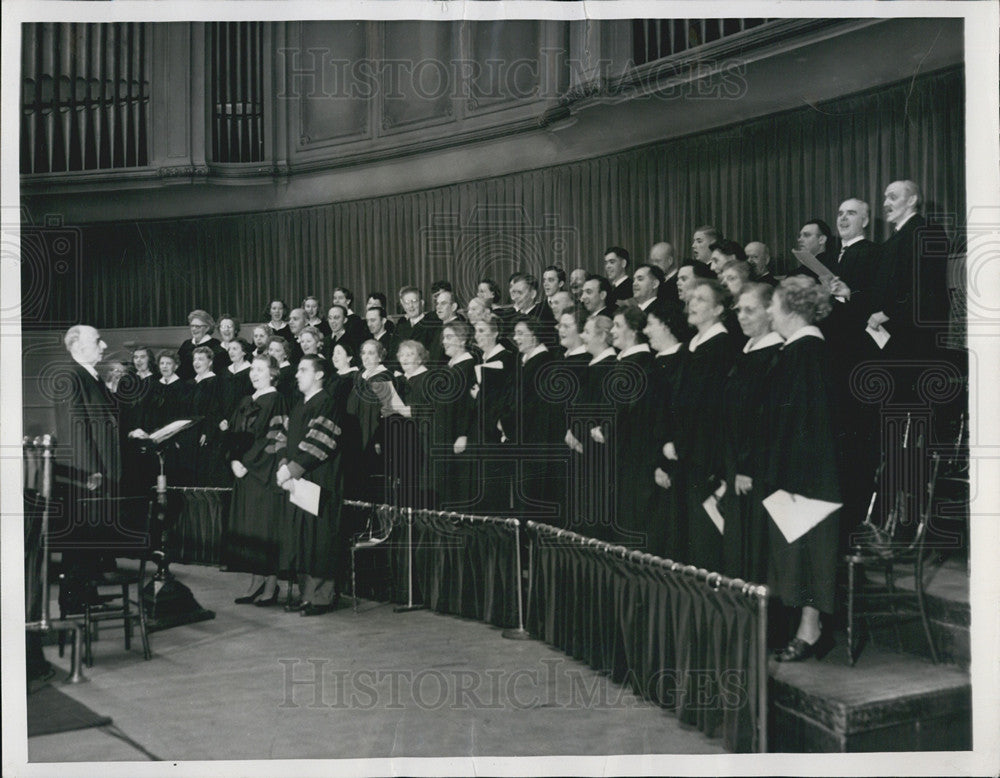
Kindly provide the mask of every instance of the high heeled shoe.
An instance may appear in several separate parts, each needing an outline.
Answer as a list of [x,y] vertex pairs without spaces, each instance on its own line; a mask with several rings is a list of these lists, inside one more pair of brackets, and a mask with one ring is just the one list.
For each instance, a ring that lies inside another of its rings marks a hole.
[[798,662],[814,657],[818,660],[823,659],[834,646],[834,639],[829,633],[825,632],[813,643],[809,643],[797,637],[793,638],[785,648],[775,654],[775,660],[779,662]]
[[235,604],[252,604],[263,592],[266,585],[262,582],[259,587],[251,594],[235,598],[234,601]]
[[257,607],[269,607],[278,605],[279,595],[279,588],[276,586],[272,594],[269,598],[263,598],[254,600],[253,604]]

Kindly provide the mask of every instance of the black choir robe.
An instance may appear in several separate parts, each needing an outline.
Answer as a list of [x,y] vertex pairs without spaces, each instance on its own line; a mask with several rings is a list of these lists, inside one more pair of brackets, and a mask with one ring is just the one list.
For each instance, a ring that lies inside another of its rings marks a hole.
[[[724,517],[722,574],[756,583],[766,582],[768,522],[762,501],[764,455],[770,434],[764,416],[765,403],[782,340],[776,333],[768,333],[759,340],[755,349],[738,356],[727,376],[723,392],[725,475],[727,487],[718,507]],[[735,480],[737,474],[753,478],[753,488],[748,495],[736,495]]]
[[543,374],[553,358],[551,352],[543,350],[526,360],[517,360],[517,376],[515,384],[515,405],[519,412],[519,423],[515,439],[518,446],[518,473],[514,476],[515,502],[524,518],[557,525],[562,522],[562,506],[556,502],[561,489],[556,485],[559,477],[557,460],[562,456],[562,434],[559,414],[560,406],[553,399]]
[[716,572],[721,564],[721,534],[703,506],[703,502],[716,490],[724,474],[723,459],[722,391],[725,379],[732,364],[734,352],[728,332],[721,332],[700,343],[693,352],[689,347],[681,366],[673,399],[672,414],[675,421],[673,441],[685,486],[685,508],[687,524],[687,552],[680,560]]
[[501,442],[502,435],[509,431],[512,435],[515,423],[510,415],[517,356],[501,346],[497,351],[483,358],[481,363],[474,369],[478,378],[473,417],[474,424],[472,441],[482,453],[480,459],[482,470],[481,475],[484,486],[481,510],[486,513],[505,512],[510,510],[510,463],[501,458],[504,450],[509,444]]
[[615,495],[616,464],[612,445],[596,443],[590,432],[595,426],[610,431],[613,414],[611,399],[612,378],[618,365],[615,350],[608,349],[596,358],[592,357],[586,368],[581,402],[574,410],[574,434],[583,447],[583,471],[577,485],[579,490],[577,502],[581,507],[580,528],[570,525],[569,529],[604,540],[611,540],[614,536],[612,529],[616,509]]
[[479,467],[469,451],[459,454],[454,453],[454,444],[459,437],[467,437],[467,449],[473,438],[475,401],[471,392],[476,382],[474,367],[476,363],[472,355],[467,353],[461,361],[430,369],[429,396],[433,409],[431,429],[431,449],[430,462],[433,472],[433,483],[439,509],[447,511],[472,512],[474,507],[482,498],[481,479],[473,476]]
[[[585,412],[585,399],[587,391],[587,367],[594,356],[585,350],[581,353],[561,356],[559,364],[564,377],[566,388],[562,412],[564,430],[570,432],[578,441],[586,446],[590,434]],[[583,533],[592,532],[594,528],[593,522],[588,521],[589,508],[586,502],[588,468],[585,455],[567,447],[567,473],[564,503],[565,507],[565,526],[572,531]],[[565,431],[563,437],[564,444],[566,439]]]
[[672,353],[655,355],[650,377],[649,399],[652,405],[649,433],[636,443],[649,448],[648,455],[652,468],[649,478],[654,479],[657,466],[671,478],[671,485],[665,489],[654,483],[654,495],[646,530],[648,538],[648,551],[663,558],[676,559],[685,555],[687,550],[687,527],[684,498],[685,490],[682,470],[675,461],[666,459],[662,451],[664,443],[674,439],[675,423],[672,412],[677,381],[686,352],[686,343]]
[[[793,335],[780,350],[768,388],[768,399],[765,412],[767,435],[761,490],[757,496],[762,500],[778,489],[809,498],[837,502],[841,500],[833,417],[833,390],[825,342],[815,329],[815,334]],[[826,613],[834,613],[839,511],[835,511],[793,543],[788,543],[771,518],[768,522],[769,532],[768,584],[773,594],[789,607],[813,606]]]
[[189,337],[178,347],[179,362],[176,373],[182,380],[192,379],[195,374],[192,362],[194,349],[198,347],[209,347],[213,353],[213,372],[218,374],[230,364],[228,354],[218,339],[210,336],[207,340],[196,345]]

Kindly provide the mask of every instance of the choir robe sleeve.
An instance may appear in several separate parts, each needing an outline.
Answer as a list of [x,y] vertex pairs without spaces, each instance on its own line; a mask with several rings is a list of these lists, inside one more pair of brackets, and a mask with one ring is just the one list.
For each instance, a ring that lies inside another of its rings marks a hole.
[[321,391],[322,396],[313,408],[309,408],[309,417],[304,435],[294,447],[287,450],[285,462],[293,478],[300,478],[315,470],[334,458],[339,452],[339,438],[342,430],[335,420],[335,411],[333,397]]
[[261,397],[256,401],[259,411],[248,431],[253,434],[253,441],[239,461],[247,468],[249,476],[263,484],[270,484],[277,468],[277,463],[285,450],[287,417],[285,402],[281,393],[274,392]]

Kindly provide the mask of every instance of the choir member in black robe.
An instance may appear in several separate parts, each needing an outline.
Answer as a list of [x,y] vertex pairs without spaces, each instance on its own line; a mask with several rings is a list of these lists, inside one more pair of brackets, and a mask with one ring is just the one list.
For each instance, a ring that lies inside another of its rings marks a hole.
[[545,376],[545,369],[554,357],[540,338],[551,329],[549,323],[522,314],[515,319],[514,340],[521,355],[515,387],[515,407],[519,409],[519,422],[517,435],[519,475],[514,476],[515,504],[520,507],[521,517],[559,526],[564,520],[562,516],[564,507],[558,500],[564,488],[559,481],[565,481],[565,471],[561,472],[563,424],[559,412],[561,408],[554,400],[553,388]]
[[353,311],[354,296],[350,289],[343,287],[335,287],[332,294],[332,303],[344,308],[345,314],[344,328],[356,352],[360,352],[360,344],[369,337],[369,333],[366,323],[358,314]]
[[[728,262],[721,267],[719,274],[719,281],[728,289],[731,298],[734,302],[738,300],[745,285],[749,283],[752,270],[749,262],[737,260]],[[734,308],[729,308],[725,314],[723,321],[729,333],[735,348],[742,349],[747,339],[743,333],[737,318],[737,314]]]
[[[816,325],[830,310],[829,294],[814,281],[801,275],[784,279],[775,290],[769,310],[774,330],[785,337],[770,384],[767,411],[768,445],[760,495],[764,499],[779,489],[791,493],[801,502],[814,499],[836,504],[841,502],[832,406],[833,392],[824,337]],[[839,510],[835,510],[790,543],[772,517],[769,523],[769,547],[768,584],[772,592],[785,606],[803,610],[796,635],[777,656],[778,661],[799,661],[813,655],[820,656],[833,645],[829,628],[824,631],[819,613],[832,614],[834,609]]]
[[355,355],[361,343],[346,328],[347,310],[344,306],[334,305],[329,308],[327,319],[330,333],[323,342],[324,353],[328,358],[332,357],[333,348],[338,344],[342,344]]
[[350,499],[359,499],[363,496],[362,491],[363,471],[361,457],[360,429],[358,417],[348,414],[348,404],[359,372],[355,351],[342,341],[332,348],[332,364],[335,370],[334,375],[326,383],[326,390],[332,397],[337,417],[342,420],[339,425],[341,429],[339,444],[341,455],[341,470],[344,486],[344,497]]
[[268,355],[267,348],[268,341],[270,337],[270,332],[266,325],[259,325],[254,327],[252,335],[252,341],[254,348],[253,356],[259,356]]
[[395,391],[392,387],[392,375],[384,364],[386,350],[380,341],[370,338],[362,344],[360,357],[363,370],[355,375],[353,388],[347,402],[347,416],[357,419],[360,455],[360,477],[359,490],[363,500],[378,503],[387,502],[384,433],[382,407],[390,407]]
[[273,336],[268,340],[267,351],[268,355],[275,359],[279,363],[280,372],[276,387],[285,398],[287,407],[291,407],[300,399],[296,381],[297,365],[293,365],[289,360],[288,345],[287,341],[279,336]]
[[424,302],[421,291],[415,287],[408,286],[401,289],[399,299],[404,312],[404,317],[396,322],[396,336],[400,344],[405,340],[415,340],[421,343],[429,352],[433,344],[433,340],[439,333],[435,326],[438,318],[424,311]]
[[230,343],[238,339],[241,325],[240,321],[232,314],[228,313],[223,313],[219,318],[217,326],[218,336],[222,349],[226,352],[227,358],[224,363],[216,363],[216,370],[226,367],[230,364],[230,360],[228,359]]
[[681,561],[716,572],[721,564],[722,532],[702,504],[717,491],[723,477],[722,439],[722,388],[734,357],[731,339],[721,320],[730,303],[728,292],[718,281],[699,278],[693,281],[687,299],[688,323],[697,330],[687,347],[673,398],[673,438],[664,445],[664,455],[671,459],[676,458],[685,484],[685,511],[687,523],[687,551]]
[[[583,464],[578,484],[578,499],[574,502],[580,506],[579,529],[569,528],[604,540],[611,540],[610,521],[614,511],[613,498],[614,492],[615,464],[608,446],[598,442],[589,432],[595,427],[607,422],[611,412],[608,402],[607,388],[610,374],[617,364],[616,353],[611,344],[611,318],[599,315],[587,318],[581,338],[591,358],[587,365],[581,397],[573,412],[574,419],[570,429],[574,436],[566,439],[572,449],[581,455]],[[582,428],[581,437],[576,437],[576,430]]]
[[277,336],[285,338],[289,338],[288,331],[288,326],[286,318],[289,309],[283,301],[275,299],[270,302],[268,308],[269,321],[264,325],[267,329],[269,337]]
[[432,508],[435,501],[432,486],[429,460],[432,405],[428,387],[429,372],[424,363],[428,355],[427,348],[418,340],[402,340],[396,354],[402,371],[393,381],[404,405],[399,414],[386,417],[388,468],[392,482],[396,483],[401,505],[418,509]]
[[[159,352],[157,359],[160,377],[152,386],[150,392],[143,401],[139,420],[141,425],[129,432],[129,437],[143,439],[170,422],[189,417],[189,386],[176,375],[180,359],[176,351],[164,350]],[[176,435],[163,444],[164,473],[170,485],[184,485],[186,477],[186,471],[181,454],[181,435]],[[158,465],[156,457],[149,453],[150,458]]]
[[612,414],[609,429],[598,427],[590,431],[600,436],[600,442],[613,447],[611,453],[615,465],[614,498],[615,513],[610,525],[614,543],[649,551],[649,534],[647,530],[656,487],[653,477],[655,462],[642,442],[646,439],[652,420],[653,407],[648,398],[650,373],[653,366],[653,356],[645,335],[646,313],[635,305],[618,309],[612,327],[612,344],[620,352],[606,388]]
[[583,499],[586,472],[584,466],[582,442],[589,436],[589,427],[574,413],[583,396],[587,366],[592,358],[581,338],[586,325],[587,311],[575,306],[560,313],[557,325],[557,333],[562,354],[558,362],[558,379],[564,387],[562,416],[565,430],[563,439],[568,449],[565,507],[566,527],[573,531],[581,532],[585,507]]
[[302,355],[308,354],[321,355],[323,351],[323,345],[325,341],[325,336],[317,327],[307,326],[299,333],[298,342]]
[[683,308],[676,300],[668,302],[657,301],[647,309],[647,323],[644,331],[655,354],[650,379],[649,401],[653,404],[649,431],[636,445],[648,447],[648,461],[653,465],[653,481],[657,487],[650,510],[650,519],[646,528],[649,552],[662,558],[673,559],[686,554],[687,542],[684,503],[685,489],[681,472],[675,460],[669,460],[663,455],[661,441],[674,439],[672,412],[675,389],[681,365],[686,353],[683,340],[689,327]]
[[145,346],[136,346],[132,353],[132,371],[119,385],[119,394],[123,399],[119,426],[124,439],[122,446],[122,483],[123,493],[138,495],[148,493],[154,487],[158,471],[158,464],[154,456],[142,452],[140,443],[128,433],[144,427],[144,410],[155,388],[159,375],[155,367],[155,360],[152,350]]
[[[443,351],[449,362],[439,368],[432,368],[429,386],[433,407],[431,464],[433,471],[439,510],[463,512],[471,511],[482,499],[481,479],[478,475],[478,464],[467,451],[473,430],[475,403],[472,390],[476,384],[475,369],[476,361],[468,349],[473,329],[463,320],[454,319],[442,325],[441,338]],[[446,291],[441,291],[440,296],[451,295]]]
[[284,455],[287,412],[284,398],[273,385],[279,374],[278,363],[268,356],[254,357],[249,373],[253,392],[241,398],[228,422],[227,453],[231,470],[235,478],[223,554],[223,563],[229,571],[253,573],[246,595],[235,599],[236,604],[275,605],[278,598],[277,580],[280,530],[287,494],[277,486],[276,474],[280,457]]
[[768,433],[763,415],[766,396],[782,339],[778,333],[771,331],[768,310],[774,288],[766,284],[749,284],[744,286],[736,307],[739,323],[748,341],[729,372],[724,388],[725,471],[726,489],[718,507],[724,517],[722,574],[757,583],[766,582],[768,522],[761,495],[761,473]]
[[247,342],[241,339],[237,339],[229,342],[228,349],[230,363],[221,376],[223,380],[223,403],[224,419],[228,420],[239,405],[243,398],[253,393],[253,388],[250,375],[251,364],[250,360],[254,348]]
[[188,380],[194,377],[194,371],[192,363],[192,356],[195,349],[202,346],[210,349],[212,353],[213,371],[219,373],[228,363],[228,355],[218,340],[212,336],[215,326],[215,321],[206,311],[198,309],[191,312],[188,316],[191,338],[184,341],[177,350],[180,360],[177,374],[183,380]]
[[[484,490],[481,511],[488,513],[505,512],[511,509],[510,469],[509,462],[503,459],[503,451],[507,444],[507,429],[513,434],[516,422],[511,414],[513,383],[515,376],[515,355],[499,343],[500,319],[491,313],[485,313],[474,323],[474,335],[476,344],[482,353],[481,364],[475,366],[476,384],[472,389],[475,402],[474,425],[471,441],[483,451],[480,457]],[[472,299],[480,303],[486,312],[485,304],[478,297]],[[468,310],[472,317],[472,300]]]
[[227,487],[232,480],[225,462],[220,425],[224,417],[224,403],[222,379],[213,372],[212,350],[199,345],[192,355],[195,376],[188,381],[189,401],[189,412],[195,417],[200,417],[200,422],[179,434],[182,438],[182,452],[186,450],[186,461],[190,467],[188,484],[193,486],[216,487]]
[[297,386],[302,398],[291,410],[288,418],[286,450],[276,473],[276,484],[289,491],[295,490],[297,478],[308,481],[320,488],[318,513],[314,514],[287,501],[283,517],[283,530],[279,558],[281,571],[298,578],[302,596],[299,602],[289,601],[289,607],[304,616],[320,615],[335,608],[347,573],[346,545],[340,535],[343,480],[341,469],[339,440],[342,419],[338,417],[333,397],[324,389],[324,381],[334,370],[326,358],[309,355],[301,358],[296,374]]

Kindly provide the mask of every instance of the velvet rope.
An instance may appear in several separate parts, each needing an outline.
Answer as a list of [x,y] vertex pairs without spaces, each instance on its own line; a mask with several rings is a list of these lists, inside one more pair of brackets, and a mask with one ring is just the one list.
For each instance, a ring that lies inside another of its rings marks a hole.
[[767,616],[761,605],[768,589],[629,550],[528,521],[531,564],[527,628],[533,634],[675,714],[679,720],[713,737],[721,737],[727,750],[738,752],[763,750],[759,716],[766,716],[766,704],[761,704],[762,685],[767,682],[762,621]]

